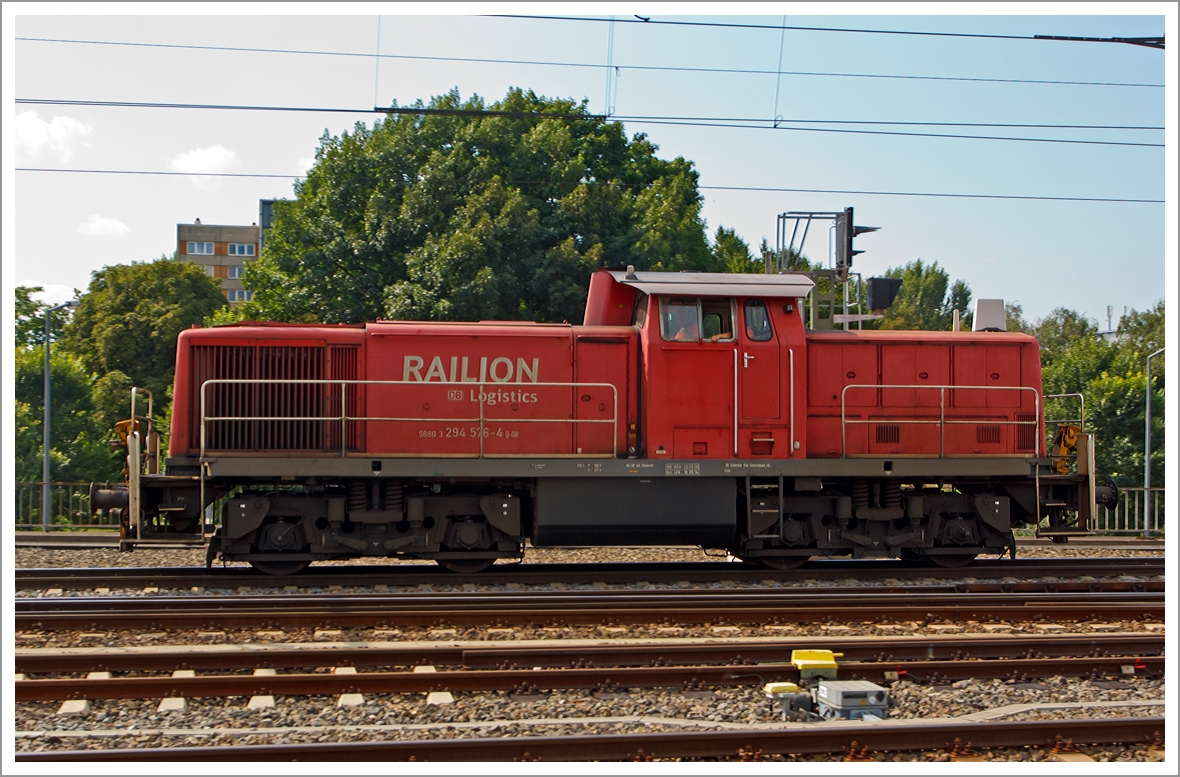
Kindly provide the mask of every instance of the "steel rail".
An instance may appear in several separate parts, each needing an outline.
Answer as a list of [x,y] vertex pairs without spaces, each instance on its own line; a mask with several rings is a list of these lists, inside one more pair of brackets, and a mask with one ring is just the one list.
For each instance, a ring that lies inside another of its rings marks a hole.
[[139,596],[135,597],[90,596],[19,597],[13,601],[17,614],[50,613],[150,612],[164,610],[173,612],[210,611],[224,612],[265,610],[277,611],[344,608],[351,611],[384,610],[414,611],[447,608],[544,609],[558,607],[572,611],[587,609],[652,609],[693,606],[746,608],[775,605],[796,608],[822,608],[863,604],[869,598],[874,605],[915,607],[972,604],[997,605],[1029,605],[1075,603],[1163,602],[1165,581],[1135,581],[1131,590],[1091,591],[1086,582],[1078,586],[1059,584],[1061,590],[1005,591],[948,589],[940,586],[884,587],[671,589],[657,590],[614,589],[538,591],[383,592],[273,595],[262,593]]
[[1034,603],[884,606],[867,601],[855,606],[793,607],[784,605],[751,607],[715,606],[644,608],[494,608],[486,606],[457,609],[438,608],[400,609],[395,605],[366,609],[338,606],[315,609],[278,611],[264,606],[251,610],[212,610],[179,612],[161,609],[58,612],[36,611],[17,612],[14,625],[18,631],[87,629],[113,631],[170,628],[233,628],[322,627],[355,628],[392,626],[417,627],[472,626],[545,626],[564,627],[577,625],[674,623],[687,624],[778,624],[785,623],[915,621],[954,622],[968,620],[1032,621],[1042,619],[1073,620],[1162,620],[1166,609],[1161,595],[1148,600],[1127,600],[1119,603],[1051,602]]
[[872,638],[843,638],[821,637],[787,638],[773,642],[733,642],[725,644],[633,645],[597,645],[581,647],[524,647],[502,646],[462,650],[462,665],[468,668],[492,668],[584,666],[639,666],[673,662],[705,665],[713,663],[754,663],[772,661],[789,661],[791,650],[821,647],[842,654],[841,665],[854,661],[897,661],[1030,658],[1085,656],[1147,656],[1163,654],[1164,636],[1159,634],[1139,635],[1103,634],[1105,635],[1004,637]]
[[1022,747],[1049,747],[1062,738],[1077,744],[1147,744],[1161,741],[1165,727],[1164,717],[1094,718],[1001,722],[902,723],[897,722],[834,724],[778,729],[665,732],[630,734],[408,740],[335,743],[154,748],[113,748],[101,750],[61,750],[14,754],[17,762],[100,761],[178,761],[182,762],[293,761],[638,761],[650,759],[718,758],[747,758],[761,754],[838,754],[854,747],[893,752],[949,749],[955,740],[970,741],[975,748]]
[[[800,671],[790,663],[743,666],[697,666],[482,670],[433,672],[369,672],[343,675],[337,674],[303,673],[277,675],[206,675],[190,677],[117,677],[106,679],[26,679],[15,682],[15,699],[19,702],[49,701],[74,698],[99,699],[189,698],[268,695],[296,696],[353,693],[405,693],[594,689],[756,685],[777,681],[801,682]],[[925,661],[855,662],[840,665],[840,679],[882,681],[903,678],[919,681],[952,681],[964,679],[1021,679],[1059,676],[1082,677],[1141,675],[1162,676],[1165,658],[1158,656]]]
[[670,563],[554,564],[502,564],[480,574],[454,573],[429,565],[349,566],[314,566],[295,576],[272,577],[247,568],[95,568],[17,569],[15,580],[16,590],[44,590],[50,588],[104,587],[114,588],[140,584],[164,587],[311,586],[344,585],[501,584],[592,583],[761,581],[828,580],[853,578],[866,580],[908,577],[949,580],[1047,576],[1068,578],[1164,574],[1163,557],[1134,558],[982,560],[966,568],[950,569],[913,565],[898,561],[813,561],[790,571],[773,570],[752,564],[707,562]]
[[1164,636],[1159,634],[1101,634],[1093,635],[1006,637],[791,637],[771,641],[681,642],[667,644],[635,643],[614,645],[554,644],[520,646],[492,643],[484,647],[404,643],[374,643],[362,647],[315,644],[298,646],[283,644],[195,650],[188,646],[169,649],[37,649],[16,651],[16,672],[25,674],[82,673],[94,671],[252,670],[258,668],[300,668],[330,666],[379,667],[420,665],[461,666],[468,668],[577,667],[742,664],[789,661],[793,649],[826,648],[842,654],[841,662],[1034,658],[1085,656],[1155,656],[1163,654]]

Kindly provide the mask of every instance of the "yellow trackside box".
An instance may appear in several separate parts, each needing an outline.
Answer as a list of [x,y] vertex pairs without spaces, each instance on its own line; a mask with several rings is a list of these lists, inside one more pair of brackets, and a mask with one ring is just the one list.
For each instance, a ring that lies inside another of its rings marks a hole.
[[800,688],[796,683],[788,682],[773,682],[765,685],[763,689],[765,694],[769,697],[772,697],[784,694],[796,694],[801,692]]
[[813,678],[836,679],[838,666],[836,659],[844,655],[841,653],[834,653],[829,650],[793,650],[791,656],[791,662],[800,671],[800,679],[805,681]]

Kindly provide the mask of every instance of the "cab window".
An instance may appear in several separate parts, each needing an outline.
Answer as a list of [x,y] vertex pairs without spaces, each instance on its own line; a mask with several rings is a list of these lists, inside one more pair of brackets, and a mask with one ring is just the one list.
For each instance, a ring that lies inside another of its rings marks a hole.
[[766,306],[762,300],[748,300],[744,306],[746,335],[751,341],[760,342],[769,341],[773,336],[769,314]]
[[642,329],[645,325],[648,300],[648,295],[640,291],[637,295],[633,313],[633,324]]
[[733,307],[729,298],[661,297],[659,306],[662,338],[670,342],[717,342],[734,340]]
[[712,342],[729,341],[734,339],[734,334],[732,306],[728,298],[703,298],[701,302],[702,324],[702,336],[704,340]]

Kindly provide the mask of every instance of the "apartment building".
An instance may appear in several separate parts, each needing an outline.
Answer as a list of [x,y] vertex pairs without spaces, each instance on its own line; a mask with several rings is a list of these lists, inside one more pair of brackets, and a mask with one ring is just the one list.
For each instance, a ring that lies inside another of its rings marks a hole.
[[259,256],[261,231],[257,224],[249,226],[206,225],[197,218],[193,224],[177,224],[177,256],[179,260],[190,261],[203,267],[208,276],[219,278],[222,292],[232,305],[250,299],[253,293],[243,288],[241,281],[242,268]]

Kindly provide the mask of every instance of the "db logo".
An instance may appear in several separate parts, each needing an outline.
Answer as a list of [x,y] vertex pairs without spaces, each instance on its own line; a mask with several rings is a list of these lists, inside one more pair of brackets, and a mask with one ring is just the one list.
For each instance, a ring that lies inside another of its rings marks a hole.
[[460,389],[451,389],[447,391],[447,401],[463,401],[463,391]]

